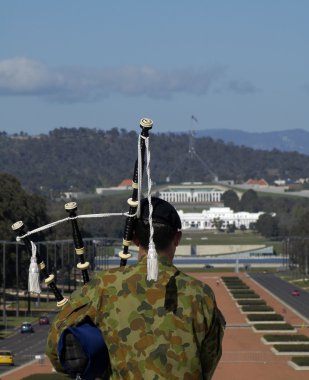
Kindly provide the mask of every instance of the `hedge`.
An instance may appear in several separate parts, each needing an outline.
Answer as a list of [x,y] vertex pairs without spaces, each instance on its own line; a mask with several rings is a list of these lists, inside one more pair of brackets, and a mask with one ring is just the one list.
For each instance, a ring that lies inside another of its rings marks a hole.
[[238,285],[232,284],[234,285],[227,284],[229,285],[225,285],[229,288],[227,289],[234,290],[250,290],[250,287],[246,285]]
[[232,284],[245,284],[241,279],[237,278],[233,279],[229,278],[221,278],[224,283],[229,284],[227,283]]
[[253,290],[247,289],[232,289],[229,291],[233,294],[256,294]]
[[280,321],[284,320],[283,316],[279,314],[250,314],[246,316],[249,321]]
[[300,356],[298,357],[293,357],[292,356],[291,361],[299,366],[309,366],[309,356]]
[[253,327],[257,330],[261,330],[259,331],[266,330],[286,330],[286,331],[290,330],[294,330],[294,327],[291,325],[287,323],[277,324],[270,323],[268,324],[255,324],[251,327]]
[[224,284],[228,287],[242,287],[247,286],[247,285],[241,282],[224,282]]
[[244,299],[248,298],[255,299],[259,299],[260,297],[259,295],[255,294],[233,294],[233,297],[236,299]]
[[307,344],[276,344],[272,347],[275,348],[277,351],[282,352],[309,352],[309,345]]
[[246,306],[242,306],[241,309],[244,312],[271,312],[275,310],[271,307],[266,305],[244,305]]
[[245,306],[254,305],[266,305],[266,302],[264,300],[260,299],[259,300],[257,299],[252,300],[248,299],[250,300],[239,300],[237,301],[238,305],[242,306],[247,305]]
[[290,341],[296,342],[309,341],[309,337],[304,335],[299,334],[295,335],[296,334],[291,335],[287,334],[283,335],[269,334],[263,336],[264,339],[269,342],[292,342]]

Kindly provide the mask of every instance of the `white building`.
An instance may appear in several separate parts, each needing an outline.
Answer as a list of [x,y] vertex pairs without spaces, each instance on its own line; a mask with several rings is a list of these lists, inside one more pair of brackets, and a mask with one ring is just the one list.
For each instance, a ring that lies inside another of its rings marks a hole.
[[240,228],[240,226],[244,226],[249,229],[251,223],[256,223],[259,218],[264,212],[253,213],[245,212],[238,212],[234,213],[234,211],[227,207],[212,207],[208,210],[204,210],[200,213],[186,213],[181,210],[178,211],[182,224],[183,230],[188,229],[197,229],[201,230],[208,229],[215,229],[214,222],[215,219],[222,221],[222,229],[226,229],[228,225],[232,225],[234,224],[236,228]]
[[185,185],[173,186],[169,186],[159,192],[159,197],[171,203],[176,204],[189,204],[193,203],[197,204],[208,203],[220,203],[223,192],[224,193],[225,189],[217,187],[211,186],[192,184],[183,184]]

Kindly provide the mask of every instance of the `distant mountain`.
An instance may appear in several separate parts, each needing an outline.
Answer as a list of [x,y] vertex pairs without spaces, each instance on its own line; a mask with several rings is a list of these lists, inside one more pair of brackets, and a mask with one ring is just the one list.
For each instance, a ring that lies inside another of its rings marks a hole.
[[277,149],[281,151],[290,152],[295,151],[304,154],[309,155],[309,132],[302,129],[285,130],[281,131],[267,132],[261,132],[257,133],[251,132],[245,132],[240,130],[224,129],[209,129],[205,130],[201,130],[195,131],[195,137],[209,137],[215,140],[221,140],[225,143],[232,143],[239,146],[246,146],[254,149],[269,150]]

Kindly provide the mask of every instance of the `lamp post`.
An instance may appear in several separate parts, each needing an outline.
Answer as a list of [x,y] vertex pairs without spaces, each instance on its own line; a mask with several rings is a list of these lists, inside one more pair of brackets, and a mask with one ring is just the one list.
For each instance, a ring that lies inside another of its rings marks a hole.
[[18,248],[18,244],[19,243],[15,242],[15,246],[16,260],[16,317],[19,317],[19,263]]
[[3,244],[3,285],[2,283],[3,291],[3,322],[5,327],[5,331],[7,329],[7,325],[6,306],[6,242],[2,242]]

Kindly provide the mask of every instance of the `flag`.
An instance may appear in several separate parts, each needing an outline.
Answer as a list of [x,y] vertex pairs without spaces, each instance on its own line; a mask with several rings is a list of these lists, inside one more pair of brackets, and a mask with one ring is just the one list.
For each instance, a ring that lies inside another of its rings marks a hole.
[[196,122],[198,122],[197,118],[193,115],[192,114],[191,119],[194,120]]

